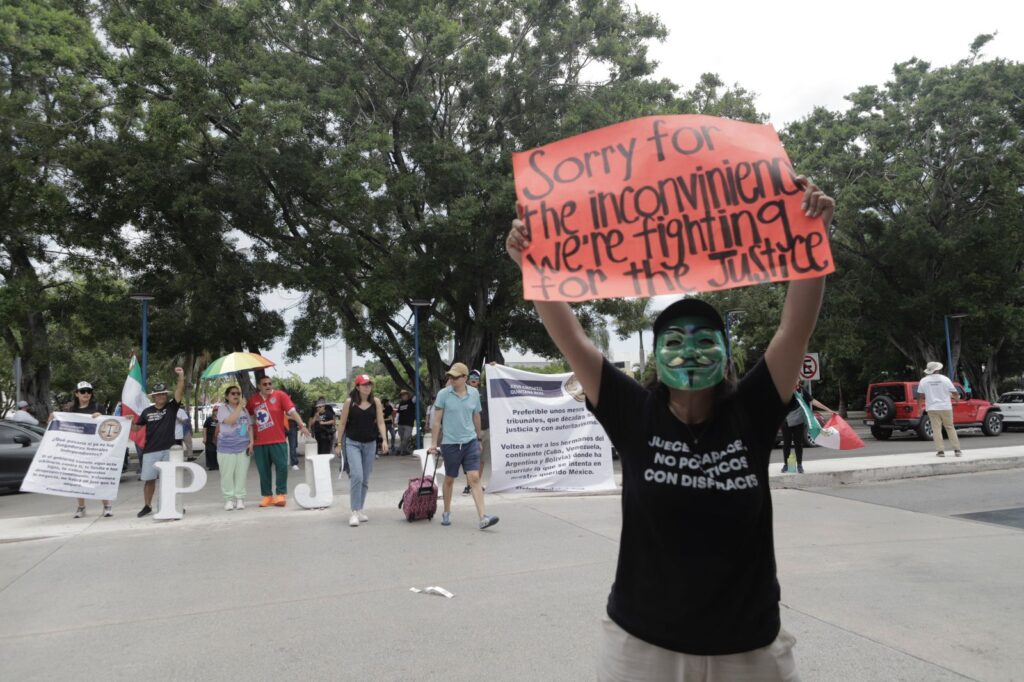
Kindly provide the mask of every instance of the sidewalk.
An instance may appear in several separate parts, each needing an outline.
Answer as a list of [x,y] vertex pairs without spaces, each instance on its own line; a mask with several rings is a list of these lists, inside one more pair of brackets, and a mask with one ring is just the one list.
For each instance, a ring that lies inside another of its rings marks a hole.
[[964,457],[955,458],[950,450],[945,458],[939,458],[933,453],[913,453],[864,457],[840,455],[837,450],[835,458],[805,462],[805,474],[785,474],[780,472],[780,466],[773,464],[769,475],[772,488],[795,488],[824,487],[939,475],[958,474],[1024,467],[1024,448],[1016,446],[964,450]]
[[[272,508],[225,512],[208,496],[189,504],[188,518],[178,523],[136,519],[125,502],[113,520],[91,516],[75,526],[66,508],[58,515],[15,520],[40,539],[0,542],[0,653],[5,679],[214,680],[593,680],[606,598],[615,572],[621,516],[618,497],[489,496],[488,505],[503,521],[489,531],[476,530],[471,500],[457,495],[451,527],[429,522],[407,523],[397,509],[394,490],[371,493],[369,523],[349,529],[344,495],[326,512]],[[795,655],[803,681],[1013,680],[1024,667],[1024,652],[1019,621],[1024,605],[1018,567],[1024,564],[1024,533],[1017,529],[902,510],[800,490],[779,490],[773,495],[783,626],[798,639]],[[454,593],[452,600],[409,591],[438,585]],[[403,474],[417,465],[405,457],[387,467]]]

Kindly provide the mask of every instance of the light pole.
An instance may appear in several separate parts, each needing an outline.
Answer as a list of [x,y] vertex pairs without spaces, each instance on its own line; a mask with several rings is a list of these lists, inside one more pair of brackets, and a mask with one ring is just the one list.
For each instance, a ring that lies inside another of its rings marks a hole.
[[141,368],[143,384],[144,389],[148,389],[148,303],[155,298],[152,294],[141,292],[130,294],[131,300],[142,301],[141,346]]
[[732,346],[731,331],[731,320],[733,317],[737,317],[745,313],[745,309],[734,309],[726,312],[724,323],[725,323],[725,333],[729,357],[731,358],[732,354],[731,344]]
[[944,323],[947,357],[947,374],[950,380],[955,380],[955,374],[952,357],[950,336],[949,321],[951,319],[957,319],[967,317],[967,313],[953,313],[951,314],[944,315]]
[[422,448],[422,431],[420,419],[420,361],[419,338],[419,309],[422,307],[428,307],[432,304],[430,300],[418,299],[410,300],[410,305],[413,309],[414,313],[415,360],[415,394],[414,398],[417,441],[417,449]]

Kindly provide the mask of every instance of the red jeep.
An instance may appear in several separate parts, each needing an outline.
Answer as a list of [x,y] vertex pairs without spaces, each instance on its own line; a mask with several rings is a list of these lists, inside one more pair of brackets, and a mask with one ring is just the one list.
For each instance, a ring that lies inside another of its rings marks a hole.
[[[872,384],[868,387],[866,403],[867,418],[863,422],[870,426],[871,434],[878,440],[886,440],[890,438],[894,430],[913,431],[923,440],[930,440],[932,436],[931,423],[922,405],[918,404],[918,381],[901,381]],[[980,427],[985,436],[999,436],[1003,429],[1001,410],[985,400],[969,398],[963,387],[957,382],[956,388],[960,395],[959,400],[954,399],[953,404],[954,425],[958,428]]]

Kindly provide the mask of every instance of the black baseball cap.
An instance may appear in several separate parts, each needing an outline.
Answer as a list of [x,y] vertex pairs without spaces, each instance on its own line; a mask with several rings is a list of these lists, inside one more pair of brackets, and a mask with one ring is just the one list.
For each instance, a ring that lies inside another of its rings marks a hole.
[[708,319],[714,327],[721,331],[725,332],[725,325],[723,319],[717,310],[708,303],[700,299],[692,298],[685,298],[672,303],[659,314],[654,323],[653,332],[656,337],[672,320],[680,317],[689,316],[700,317]]

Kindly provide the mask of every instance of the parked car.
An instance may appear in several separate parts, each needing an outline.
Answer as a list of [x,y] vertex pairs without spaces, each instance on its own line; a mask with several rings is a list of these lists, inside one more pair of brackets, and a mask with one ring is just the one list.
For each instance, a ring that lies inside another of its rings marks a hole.
[[[873,437],[879,440],[888,440],[895,431],[913,431],[921,440],[930,440],[932,436],[931,422],[922,405],[918,404],[918,381],[872,383],[868,388],[866,402],[867,417],[863,422],[869,426]],[[971,398],[960,384],[955,383],[960,399],[953,401],[953,419],[956,428],[980,428],[985,436],[999,436],[1003,428],[1003,415],[999,407],[986,400]]]
[[1008,428],[1012,426],[1020,427],[1024,427],[1024,390],[1018,390],[1005,393],[999,397],[995,404],[1001,411],[1003,415],[1003,421],[1004,427]]
[[40,442],[45,431],[44,427],[6,420],[1,420],[0,425],[0,488],[8,488],[19,489],[38,448]]

